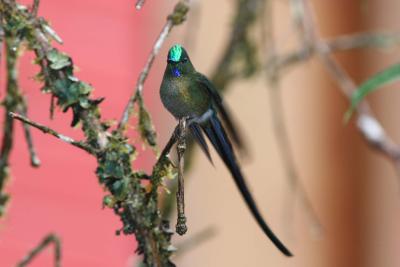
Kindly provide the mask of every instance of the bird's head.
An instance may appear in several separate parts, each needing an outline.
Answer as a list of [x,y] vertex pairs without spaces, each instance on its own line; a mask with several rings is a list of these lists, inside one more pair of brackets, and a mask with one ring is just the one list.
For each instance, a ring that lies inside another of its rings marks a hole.
[[171,70],[171,75],[174,77],[181,77],[182,75],[189,74],[193,72],[194,72],[194,68],[185,49],[181,46],[181,45],[177,44],[173,46],[169,50],[168,54],[167,63],[167,68]]

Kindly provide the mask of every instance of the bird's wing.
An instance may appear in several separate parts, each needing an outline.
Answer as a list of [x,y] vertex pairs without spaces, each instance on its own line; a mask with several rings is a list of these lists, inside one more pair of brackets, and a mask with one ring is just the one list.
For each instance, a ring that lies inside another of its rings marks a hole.
[[223,101],[220,95],[217,90],[209,80],[206,76],[200,73],[196,73],[197,82],[199,83],[205,88],[206,88],[212,98],[215,105],[221,116],[222,120],[226,127],[232,139],[235,144],[240,150],[246,154],[246,148],[237,126],[234,122],[226,105],[224,105]]
[[257,222],[264,232],[278,249],[287,256],[292,256],[291,253],[275,235],[266,223],[259,211],[253,198],[251,193],[248,188],[239,166],[237,163],[232,147],[223,127],[214,111],[206,122],[200,124],[205,133],[231,173],[237,186],[243,197],[247,205]]

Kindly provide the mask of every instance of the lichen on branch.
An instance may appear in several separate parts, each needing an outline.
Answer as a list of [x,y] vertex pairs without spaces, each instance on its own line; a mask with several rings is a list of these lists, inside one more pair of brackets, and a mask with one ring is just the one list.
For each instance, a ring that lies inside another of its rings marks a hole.
[[[136,251],[144,256],[143,264],[147,266],[174,266],[170,258],[175,249],[171,244],[171,237],[173,233],[169,226],[169,222],[161,218],[161,213],[158,207],[158,188],[162,185],[163,177],[170,175],[171,171],[171,163],[167,157],[160,158],[155,165],[151,175],[147,175],[132,168],[132,163],[136,158],[136,148],[128,142],[128,138],[124,132],[124,127],[114,130],[102,119],[99,105],[104,99],[90,97],[93,90],[91,85],[77,78],[74,73],[74,65],[71,57],[55,48],[52,44],[52,40],[61,40],[45,19],[36,17],[37,7],[34,12],[12,0],[0,0],[0,13],[2,17],[2,24],[12,30],[26,48],[34,52],[36,56],[35,63],[40,66],[40,71],[37,76],[37,80],[43,84],[42,91],[51,95],[56,101],[56,105],[64,112],[72,111],[73,116],[71,126],[81,125],[85,138],[81,141],[70,140],[66,137],[47,127],[34,122],[23,116],[14,114],[7,117],[12,124],[11,118],[15,117],[43,131],[63,140],[68,139],[69,143],[85,150],[96,157],[98,164],[96,171],[100,184],[109,192],[103,199],[104,206],[113,209],[114,213],[119,216],[123,225],[117,234],[135,235],[138,245]],[[138,101],[139,107],[139,122],[142,136],[149,144],[154,146],[156,142],[150,118],[143,101],[140,91],[134,95],[133,102]],[[158,51],[172,27],[179,24],[183,21],[188,9],[186,1],[180,1],[176,6],[173,12],[167,19],[167,31],[163,39],[156,42]],[[139,80],[139,87],[143,85],[151,66],[150,62]],[[157,53],[153,53],[149,59],[152,61]]]

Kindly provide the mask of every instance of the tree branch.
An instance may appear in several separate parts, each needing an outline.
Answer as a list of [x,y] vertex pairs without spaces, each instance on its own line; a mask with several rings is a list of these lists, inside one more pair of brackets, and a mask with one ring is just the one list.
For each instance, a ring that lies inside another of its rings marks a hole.
[[[236,0],[236,8],[232,23],[233,23],[229,39],[223,50],[224,52],[222,56],[219,60],[211,77],[212,82],[219,91],[223,91],[231,82],[240,77],[251,77],[257,70],[258,64],[257,51],[257,47],[251,38],[250,30],[260,16],[262,9],[263,1],[255,0]],[[237,67],[238,62],[242,68],[239,71]]]
[[36,17],[38,13],[40,2],[40,0],[34,0],[33,3],[32,10],[31,8],[31,13],[33,17]]
[[79,148],[93,155],[96,155],[97,151],[96,151],[89,145],[84,142],[80,141],[76,141],[73,139],[69,137],[59,133],[52,129],[48,127],[41,124],[35,122],[22,115],[16,113],[10,112],[9,111],[9,116],[14,119],[16,119],[35,128],[36,128],[46,134],[49,134],[59,139],[64,142]]
[[138,10],[140,10],[143,6],[145,4],[145,0],[137,0],[136,3],[135,8]]
[[[314,17],[312,7],[308,0],[297,0],[302,4],[304,11],[302,23],[304,28],[312,37],[312,45],[316,53],[319,57],[324,66],[330,74],[333,79],[337,82],[342,93],[351,101],[351,97],[357,86],[356,84],[335,59],[331,55],[332,52],[329,45],[319,36],[319,34],[315,28]],[[368,102],[364,100],[357,108],[358,115],[356,124],[358,129],[369,145],[387,157],[393,162],[397,172],[400,178],[400,146],[394,143],[390,137],[386,133],[384,129],[372,113]]]
[[[400,33],[368,32],[366,33],[359,33],[340,36],[330,39],[325,40],[321,38],[321,40],[324,44],[326,52],[333,53],[341,52],[355,49],[366,48],[386,48],[391,46],[400,44]],[[267,68],[273,65],[281,70],[281,71],[297,63],[301,63],[309,59],[314,56],[316,51],[312,50],[316,48],[311,44],[305,44],[299,50],[282,55],[276,55],[267,62]]]
[[[280,75],[280,70],[274,62],[276,51],[275,43],[273,37],[272,4],[268,2],[266,7],[268,12],[264,17],[269,20],[262,23],[268,28],[264,31],[266,36],[264,41],[267,53],[266,62],[273,62],[271,68],[267,69],[267,81],[271,87],[269,91],[269,96],[273,125],[273,129],[286,175],[292,192],[298,196],[301,204],[305,211],[310,222],[312,232],[319,234],[321,233],[323,228],[319,220],[315,210],[303,184],[298,174],[293,153],[291,148],[287,129],[284,117],[284,109],[282,96],[282,92],[279,81]],[[286,212],[290,215],[293,209],[288,208]],[[294,199],[293,194],[289,194],[288,198]],[[285,218],[285,222],[291,222],[292,220]],[[289,204],[293,204],[293,202],[289,202]],[[303,42],[306,42],[306,37]]]
[[176,194],[177,204],[177,217],[176,232],[180,235],[184,235],[187,231],[185,210],[184,193],[184,154],[186,150],[186,130],[187,120],[188,119],[184,118],[179,120],[179,126],[178,124],[179,129],[178,136],[177,152],[178,158],[178,189]]
[[325,42],[329,48],[330,52],[333,53],[348,50],[363,48],[386,48],[391,46],[400,44],[400,34],[395,32],[391,33],[385,32],[366,32],[364,33],[358,33],[340,36],[334,38],[330,40],[326,40]]
[[50,234],[44,238],[41,242],[24,257],[24,259],[17,264],[17,267],[23,267],[28,266],[29,263],[45,249],[50,245],[53,244],[54,246],[54,266],[57,267],[61,267],[61,242],[59,238],[54,234]]
[[126,106],[118,126],[119,131],[123,131],[125,128],[133,111],[134,104],[140,96],[141,97],[145,82],[152,66],[155,58],[158,54],[162,46],[169,34],[173,27],[179,25],[186,19],[186,15],[189,10],[189,5],[188,7],[187,1],[182,0],[176,4],[172,13],[167,17],[167,21],[161,31],[155,43],[144,67],[139,76],[135,89]]
[[2,57],[4,45],[5,31],[4,33],[3,22],[3,16],[0,11],[0,62],[2,62]]
[[0,218],[5,213],[6,205],[10,196],[4,193],[4,189],[9,173],[9,159],[13,144],[14,122],[11,118],[8,117],[7,113],[15,110],[18,105],[20,97],[18,87],[18,75],[17,64],[20,41],[15,38],[7,32],[5,38],[7,54],[6,60],[7,72],[6,96],[3,102],[5,109],[2,143],[0,151]]
[[[127,235],[135,235],[138,245],[136,252],[145,256],[143,261],[146,266],[157,267],[174,266],[170,259],[173,251],[171,244],[171,237],[173,233],[169,227],[169,222],[162,219],[158,204],[158,190],[162,182],[163,177],[169,175],[171,167],[170,160],[161,160],[153,168],[149,185],[142,184],[143,173],[132,169],[132,163],[136,148],[128,143],[129,138],[120,131],[109,130],[109,125],[101,119],[99,106],[104,98],[96,99],[91,98],[92,87],[75,76],[73,62],[69,55],[61,52],[50,44],[54,36],[45,30],[43,26],[49,24],[42,18],[33,17],[25,8],[21,8],[12,0],[0,0],[0,12],[4,17],[3,21],[7,24],[7,28],[15,29],[20,37],[27,45],[27,49],[33,50],[36,56],[35,60],[41,68],[37,78],[44,83],[44,92],[51,94],[57,105],[63,112],[72,111],[73,119],[70,125],[74,126],[81,123],[85,138],[83,142],[78,142],[61,135],[45,126],[36,123],[18,114],[11,114],[15,117],[43,131],[86,150],[90,152],[96,157],[98,164],[96,174],[102,187],[106,188],[109,194],[104,197],[103,202],[106,206],[113,209],[115,214],[121,219],[123,227],[118,233],[122,232]],[[175,24],[181,23],[189,7],[182,0],[168,19]],[[12,123],[11,116],[7,116]],[[150,186],[151,190],[146,189]]]
[[[22,123],[24,131],[25,138],[27,143],[28,149],[30,156],[31,166],[34,167],[39,167],[40,165],[40,160],[38,156],[37,155],[36,150],[33,143],[33,139],[31,133],[29,125],[25,123]],[[19,106],[17,109],[20,114],[25,117],[27,117],[27,104],[25,99],[22,95],[21,97],[21,101]]]
[[179,133],[179,125],[177,125],[174,130],[169,140],[161,153],[159,157],[159,160],[163,158],[167,157],[171,150],[173,146],[177,142]]

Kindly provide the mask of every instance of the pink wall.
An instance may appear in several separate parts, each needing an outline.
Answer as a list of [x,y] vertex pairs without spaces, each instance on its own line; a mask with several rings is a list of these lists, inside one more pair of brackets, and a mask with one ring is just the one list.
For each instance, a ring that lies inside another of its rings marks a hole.
[[[11,178],[6,191],[13,195],[6,218],[0,222],[0,266],[13,266],[50,231],[56,233],[61,237],[63,245],[63,266],[127,266],[136,247],[134,237],[115,236],[115,232],[121,225],[117,217],[109,210],[103,210],[101,205],[104,192],[98,184],[94,171],[96,167],[95,159],[87,154],[61,142],[52,137],[33,130],[34,141],[43,165],[38,169],[32,169],[29,165],[28,155],[21,129],[21,125],[17,123],[14,149],[11,160]],[[55,29],[65,42],[61,49],[71,55],[79,69],[77,74],[81,79],[91,83],[95,88],[95,96],[107,96],[101,107],[104,117],[108,119],[119,118],[125,104],[136,82],[138,74],[146,59],[148,52],[164,21],[165,14],[158,16],[154,13],[163,10],[150,1],[140,13],[134,9],[135,0],[127,0],[110,2],[106,0],[72,0],[66,1],[42,0],[39,13],[50,21]],[[29,115],[32,119],[50,126],[60,132],[78,139],[82,137],[80,129],[70,129],[71,113],[62,114],[57,111],[54,121],[49,121],[49,109],[50,97],[39,92],[39,84],[30,79],[38,70],[31,63],[33,55],[27,52],[21,62],[21,87],[28,97],[30,108]],[[147,85],[146,101],[153,107],[154,100],[158,101],[158,85],[161,78],[154,74]],[[45,252],[30,266],[53,266],[51,252]],[[141,168],[150,166],[149,162],[142,162],[134,165]],[[1,78],[5,74],[3,63]],[[5,87],[1,86],[1,98]],[[0,83],[4,85],[4,79]]]

